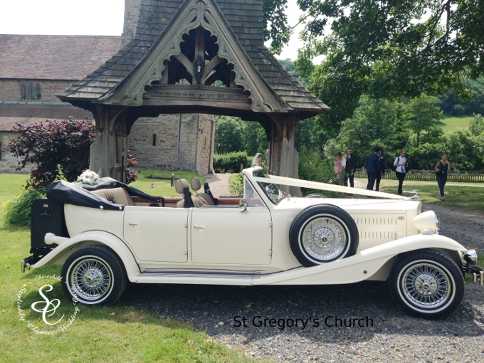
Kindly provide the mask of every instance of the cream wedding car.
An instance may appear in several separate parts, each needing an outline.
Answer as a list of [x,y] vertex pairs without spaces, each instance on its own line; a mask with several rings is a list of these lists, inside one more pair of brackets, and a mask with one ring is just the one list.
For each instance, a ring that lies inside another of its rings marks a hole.
[[[112,303],[120,298],[128,283],[234,285],[317,285],[358,283],[366,280],[387,281],[394,296],[408,311],[426,317],[438,317],[448,314],[461,302],[464,292],[464,273],[478,273],[482,270],[477,266],[477,253],[438,233],[438,221],[434,212],[422,212],[420,202],[409,198],[388,194],[267,175],[260,167],[244,170],[244,199],[215,199],[206,184],[204,193],[198,180],[193,181],[191,191],[188,182],[179,179],[175,185],[181,198],[159,198],[150,196],[109,178],[104,178],[92,184],[57,182],[49,189],[48,199],[37,201],[33,208],[31,256],[24,260],[24,266],[37,268],[51,264],[63,265],[63,279],[66,290],[81,303],[90,305]],[[350,198],[334,198],[335,193],[354,196]],[[302,195],[302,189],[311,191],[307,197],[290,195]]]

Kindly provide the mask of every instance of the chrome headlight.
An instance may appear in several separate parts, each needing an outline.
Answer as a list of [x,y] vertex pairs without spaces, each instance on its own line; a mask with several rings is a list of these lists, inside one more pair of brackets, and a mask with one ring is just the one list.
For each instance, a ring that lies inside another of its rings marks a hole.
[[464,259],[467,263],[469,265],[477,265],[478,259],[478,254],[476,250],[472,249],[471,250],[467,250],[464,254]]
[[416,216],[413,221],[416,228],[423,234],[434,234],[438,233],[438,228],[439,224],[438,219],[434,211],[427,211]]

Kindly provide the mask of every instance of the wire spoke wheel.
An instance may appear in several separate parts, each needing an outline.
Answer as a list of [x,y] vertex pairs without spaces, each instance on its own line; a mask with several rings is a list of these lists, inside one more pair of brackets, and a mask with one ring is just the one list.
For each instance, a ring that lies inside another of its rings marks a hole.
[[451,284],[449,276],[444,269],[434,264],[428,263],[419,263],[412,266],[406,270],[402,277],[402,289],[405,296],[411,303],[420,308],[425,309],[434,309],[438,308],[447,302],[451,296],[452,290]]
[[309,267],[327,263],[355,255],[358,249],[359,241],[359,236],[358,229],[354,220],[351,215],[339,207],[328,204],[321,204],[308,207],[300,212],[295,218],[290,228],[289,235],[290,247],[294,255],[303,266]]
[[97,256],[86,256],[80,258],[71,265],[68,274],[68,288],[77,299],[84,303],[96,303],[101,301],[109,295],[113,288],[113,272],[109,264],[104,260]]
[[459,288],[461,281],[463,284],[463,279],[457,268],[457,274],[453,271],[454,265],[447,265],[450,260],[435,253],[425,253],[425,255],[434,256],[436,258],[428,259],[415,259],[404,264],[399,270],[396,282],[397,291],[403,303],[413,311],[430,316],[442,314],[452,309],[462,298],[463,290]]
[[323,262],[327,262],[335,260],[342,256],[346,251],[349,245],[349,239],[347,230],[343,222],[334,216],[323,215],[312,218],[304,224],[299,236],[302,249],[312,259]]

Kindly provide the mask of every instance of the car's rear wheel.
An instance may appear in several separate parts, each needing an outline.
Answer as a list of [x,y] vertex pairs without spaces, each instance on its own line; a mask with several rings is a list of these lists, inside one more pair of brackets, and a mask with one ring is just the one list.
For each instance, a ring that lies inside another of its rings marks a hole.
[[74,298],[81,303],[87,305],[93,305],[108,304],[116,302],[121,296],[125,289],[127,284],[127,279],[124,267],[118,257],[107,248],[99,247],[86,247],[77,251],[70,256],[65,263],[63,269],[63,281],[66,291]]
[[407,311],[415,315],[427,318],[437,318],[446,316],[454,310],[461,302],[464,294],[464,280],[463,275],[459,267],[454,260],[445,254],[435,251],[419,251],[404,256],[399,259],[393,268],[390,281],[392,285],[394,296]]
[[308,208],[302,211],[295,219],[290,229],[290,244],[293,253],[301,264],[305,266],[313,266],[323,264],[354,255],[357,251],[359,240],[359,236],[356,224],[351,216],[345,210],[333,205],[316,205]]

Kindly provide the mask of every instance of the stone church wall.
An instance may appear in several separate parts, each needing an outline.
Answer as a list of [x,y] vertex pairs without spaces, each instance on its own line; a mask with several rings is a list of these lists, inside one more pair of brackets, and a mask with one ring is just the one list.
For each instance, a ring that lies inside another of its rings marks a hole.
[[[37,81],[33,81],[40,83],[41,87],[41,91],[42,97],[39,101],[43,102],[54,103],[60,103],[59,99],[55,96],[64,92],[64,91],[72,82],[68,81],[46,80]],[[4,79],[0,79],[0,103],[5,101],[10,102],[14,102],[23,101],[21,97],[21,81],[17,80]]]
[[181,170],[195,170],[202,174],[211,173],[211,166],[214,122],[213,116],[193,114],[178,114],[174,115],[164,115],[156,119],[150,118],[144,118],[137,120],[132,129],[128,142],[128,149],[138,158],[140,168],[157,168]]

